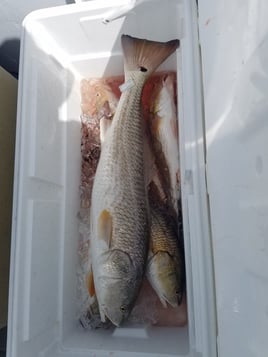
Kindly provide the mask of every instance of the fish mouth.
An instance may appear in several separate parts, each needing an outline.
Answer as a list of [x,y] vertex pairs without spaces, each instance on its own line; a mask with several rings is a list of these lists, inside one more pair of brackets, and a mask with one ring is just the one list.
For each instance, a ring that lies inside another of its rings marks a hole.
[[164,307],[167,308],[167,302],[171,307],[175,308],[179,306],[181,302],[181,298],[179,297],[173,298],[171,299],[164,295],[160,296],[162,297],[159,296],[161,302]]
[[118,319],[115,317],[111,317],[111,315],[107,312],[107,308],[104,306],[102,306],[100,310],[101,321],[105,323],[107,318],[111,323],[117,327],[120,327],[124,319],[124,318],[122,315],[120,319]]

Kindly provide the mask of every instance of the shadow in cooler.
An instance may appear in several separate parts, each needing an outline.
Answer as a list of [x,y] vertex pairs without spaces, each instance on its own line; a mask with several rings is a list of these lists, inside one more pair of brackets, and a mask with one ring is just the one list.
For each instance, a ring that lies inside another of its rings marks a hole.
[[3,327],[5,328],[0,329],[0,357],[5,357],[6,355],[6,349],[7,333],[7,327]]
[[13,38],[15,39],[10,39],[3,42],[0,47],[0,66],[1,66],[16,78],[18,78],[19,66],[20,43],[20,40],[17,38]]

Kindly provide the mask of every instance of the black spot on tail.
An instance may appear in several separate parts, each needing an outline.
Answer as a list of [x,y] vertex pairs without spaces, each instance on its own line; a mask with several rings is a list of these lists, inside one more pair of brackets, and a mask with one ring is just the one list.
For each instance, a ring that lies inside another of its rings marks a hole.
[[147,69],[146,68],[141,66],[140,69],[141,72],[147,72]]

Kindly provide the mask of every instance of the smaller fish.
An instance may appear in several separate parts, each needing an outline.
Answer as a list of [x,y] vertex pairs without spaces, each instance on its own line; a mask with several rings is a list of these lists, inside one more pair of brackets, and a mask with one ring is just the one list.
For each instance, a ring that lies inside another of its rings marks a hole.
[[152,287],[147,278],[144,278],[141,290],[139,295],[136,301],[136,304],[129,318],[129,322],[137,324],[151,325],[158,326],[174,326],[181,327],[187,325],[187,312],[186,297],[184,293],[180,306],[175,308],[168,304],[167,307],[164,307],[161,302],[155,291]]
[[163,306],[167,308],[167,303],[174,307],[179,306],[182,300],[184,289],[185,272],[184,265],[183,247],[178,235],[178,226],[177,222],[174,218],[173,213],[160,204],[160,195],[157,186],[152,182],[149,188],[149,198],[151,218],[150,235],[149,251],[147,263],[146,274],[148,280],[158,296]]
[[178,127],[175,100],[175,90],[174,86],[175,82],[175,74],[169,74],[164,76],[161,83],[156,84],[152,93],[150,110],[151,114],[150,125],[151,137],[153,149],[155,153],[157,166],[162,168],[162,173],[161,178],[168,200],[178,214],[178,203],[180,186],[179,183],[179,158],[178,135]]

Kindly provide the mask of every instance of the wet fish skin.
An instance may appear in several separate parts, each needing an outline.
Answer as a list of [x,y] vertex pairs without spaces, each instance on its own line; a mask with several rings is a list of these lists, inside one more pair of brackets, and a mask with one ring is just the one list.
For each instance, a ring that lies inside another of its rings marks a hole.
[[175,74],[169,74],[164,76],[161,82],[156,84],[151,96],[151,104],[150,108],[151,116],[149,123],[150,129],[150,141],[155,157],[155,164],[158,169],[149,187],[149,196],[151,220],[150,233],[150,243],[146,274],[148,280],[155,291],[164,307],[168,304],[174,307],[180,305],[185,288],[185,273],[183,239],[183,233],[179,224],[179,219],[181,222],[181,214],[179,202],[179,162],[178,139],[177,117],[176,113],[174,84]]
[[152,182],[151,185],[149,195],[151,220],[150,233],[150,244],[147,264],[146,275],[151,285],[157,294],[164,307],[166,307],[168,302],[173,308],[181,304],[184,291],[185,273],[184,263],[183,246],[179,232],[177,221],[174,217],[172,210],[168,210],[165,206],[160,205],[158,197],[154,196],[156,188]]
[[179,175],[179,156],[178,133],[178,125],[176,108],[175,103],[175,91],[174,84],[175,74],[169,74],[164,76],[162,82],[156,85],[152,93],[150,110],[151,114],[150,124],[152,145],[157,158],[157,165],[165,168],[165,171],[161,178],[163,183],[167,198],[178,214],[178,201],[180,196]]
[[114,118],[103,143],[101,154],[95,177],[92,194],[91,221],[91,256],[95,288],[102,321],[108,318],[114,325],[119,326],[128,316],[131,311],[140,288],[144,273],[148,249],[148,210],[147,193],[144,175],[143,138],[143,121],[141,117],[141,95],[144,84],[151,74],[178,46],[179,42],[175,40],[164,44],[145,40],[134,39],[129,36],[122,35],[122,44],[125,60],[125,82],[130,83],[130,87],[122,93]]

